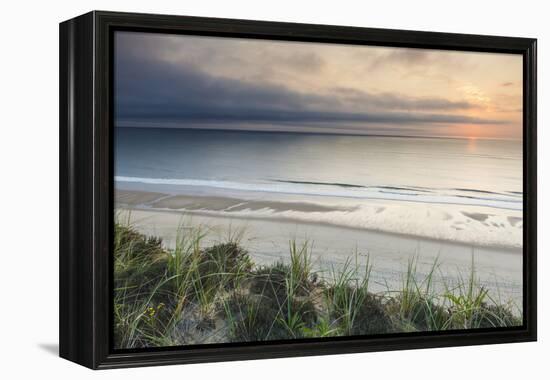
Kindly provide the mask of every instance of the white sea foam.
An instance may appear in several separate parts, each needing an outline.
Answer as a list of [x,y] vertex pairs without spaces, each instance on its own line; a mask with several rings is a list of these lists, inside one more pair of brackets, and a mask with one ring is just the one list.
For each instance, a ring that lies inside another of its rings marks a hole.
[[522,210],[523,206],[522,196],[517,194],[481,191],[474,189],[434,189],[388,186],[367,186],[340,184],[306,183],[287,181],[240,182],[217,180],[131,177],[125,176],[115,176],[116,182],[138,183],[152,185],[167,185],[201,187],[239,191],[287,194],[328,197],[339,197],[343,198],[403,201],[422,203],[466,205],[475,206],[483,206],[511,210]]

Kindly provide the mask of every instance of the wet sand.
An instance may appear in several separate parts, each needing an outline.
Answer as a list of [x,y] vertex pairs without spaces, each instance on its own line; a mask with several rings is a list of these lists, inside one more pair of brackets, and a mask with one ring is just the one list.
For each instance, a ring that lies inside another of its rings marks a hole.
[[256,211],[254,210],[270,209],[276,212],[280,211],[319,212],[344,211],[352,211],[355,207],[332,207],[316,204],[304,202],[284,202],[261,200],[248,200],[229,197],[206,196],[192,195],[174,195],[152,192],[144,192],[129,190],[117,190],[116,195],[116,199],[117,203],[125,206],[145,206],[157,209],[186,210],[190,211],[207,209],[213,211],[220,211],[233,212],[247,210]]

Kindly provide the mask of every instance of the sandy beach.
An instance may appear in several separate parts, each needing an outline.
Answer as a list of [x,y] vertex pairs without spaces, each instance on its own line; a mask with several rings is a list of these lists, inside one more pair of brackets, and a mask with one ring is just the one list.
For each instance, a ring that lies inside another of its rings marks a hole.
[[[476,271],[481,283],[490,291],[492,296],[504,301],[511,300],[520,306],[522,298],[522,258],[521,249],[463,244],[402,234],[388,233],[365,229],[349,228],[320,223],[312,223],[284,218],[251,218],[225,212],[221,215],[212,214],[212,210],[263,208],[287,208],[289,203],[260,201],[246,201],[241,199],[212,196],[189,196],[133,191],[117,191],[118,218],[129,221],[138,230],[147,235],[162,237],[165,245],[172,249],[175,245],[178,227],[202,225],[209,232],[204,243],[211,244],[223,240],[230,231],[244,231],[242,243],[249,251],[255,262],[261,265],[287,260],[289,241],[295,239],[299,242],[310,241],[313,245],[312,258],[316,267],[330,277],[331,268],[340,268],[348,258],[364,265],[368,257],[373,266],[372,279],[372,290],[381,292],[398,288],[409,260],[418,256],[419,276],[426,274],[435,260],[439,262],[438,277],[450,284],[460,275],[467,276],[472,263],[473,254]],[[313,205],[295,202],[292,206],[304,212],[324,212]]]

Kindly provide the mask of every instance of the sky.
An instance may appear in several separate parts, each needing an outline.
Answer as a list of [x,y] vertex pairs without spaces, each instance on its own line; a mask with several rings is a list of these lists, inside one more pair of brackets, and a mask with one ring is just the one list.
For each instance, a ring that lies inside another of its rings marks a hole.
[[201,128],[216,129],[413,136],[522,139],[522,55],[313,43],[125,32],[115,32],[115,127]]

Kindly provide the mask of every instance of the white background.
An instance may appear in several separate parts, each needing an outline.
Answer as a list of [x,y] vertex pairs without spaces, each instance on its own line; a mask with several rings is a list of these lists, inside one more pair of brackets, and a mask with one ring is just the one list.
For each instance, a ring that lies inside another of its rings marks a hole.
[[[259,0],[193,1],[133,0],[123,1],[7,1],[2,4],[0,92],[1,99],[0,150],[1,179],[0,234],[0,377],[4,379],[35,378],[85,379],[90,377],[127,379],[161,379],[173,377],[199,379],[293,379],[297,377],[315,379],[372,378],[379,379],[541,379],[550,376],[550,353],[548,312],[550,261],[545,257],[550,246],[548,235],[550,211],[545,195],[548,190],[550,151],[543,148],[550,145],[545,106],[549,106],[550,44],[549,10],[544,8],[546,1],[473,1],[465,0],[339,1]],[[57,358],[58,314],[58,23],[94,9],[174,14],[418,30],[535,37],[539,39],[538,121],[539,131],[539,343],[532,343],[284,359],[105,371],[95,372]]]

